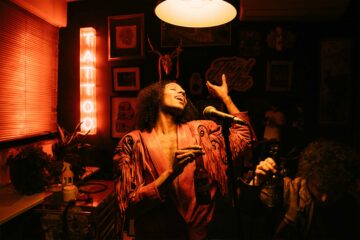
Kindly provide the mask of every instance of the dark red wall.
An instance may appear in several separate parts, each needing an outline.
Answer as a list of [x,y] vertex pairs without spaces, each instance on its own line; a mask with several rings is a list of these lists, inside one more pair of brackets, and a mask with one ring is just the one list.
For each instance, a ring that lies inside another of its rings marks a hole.
[[[232,24],[232,46],[184,47],[181,56],[180,78],[184,87],[188,89],[188,80],[193,72],[199,72],[203,78],[212,61],[217,58],[222,57],[241,56],[239,45],[239,33],[243,30],[254,30],[260,33],[261,39],[261,52],[259,56],[255,56],[257,62],[251,73],[254,79],[254,86],[246,92],[231,92],[232,97],[241,109],[248,110],[258,133],[261,135],[263,114],[270,101],[279,101],[289,105],[300,101],[304,106],[306,127],[313,137],[320,135],[336,137],[359,143],[359,130],[357,124],[360,115],[354,110],[359,101],[357,82],[359,82],[359,39],[354,36],[359,31],[355,24],[358,19],[358,4],[355,0],[355,5],[347,12],[343,19],[334,21],[312,22],[299,21],[275,22],[240,22],[236,18]],[[112,86],[112,66],[139,66],[141,71],[141,88],[157,80],[157,56],[149,52],[149,48],[145,40],[145,58],[136,60],[108,61],[107,56],[108,52],[108,41],[107,16],[113,16],[140,13],[145,13],[145,37],[149,36],[154,46],[163,53],[171,52],[175,48],[160,48],[160,22],[153,13],[155,1],[151,0],[135,1],[94,1],[88,0],[68,3],[68,26],[60,30],[59,79],[59,100],[58,113],[59,123],[69,129],[73,129],[79,120],[79,27],[94,27],[97,32],[97,100],[98,132],[96,136],[92,136],[90,140],[96,147],[92,156],[92,162],[103,167],[105,173],[111,174],[111,159],[114,148],[118,140],[111,137],[110,128],[110,96],[135,97],[138,92],[114,92]],[[352,112],[352,119],[347,126],[333,127],[327,127],[319,126],[317,119],[319,82],[319,52],[320,40],[328,38],[341,38],[343,37],[353,39],[353,83],[354,89],[351,106]],[[266,78],[266,63],[270,60],[289,60],[294,62],[292,91],[280,92],[269,92],[265,90]],[[265,36],[277,26],[281,26],[285,29],[294,33],[296,38],[294,48],[279,53],[267,47]],[[206,99],[207,93],[205,87],[201,96],[188,96],[195,102],[199,99]]]

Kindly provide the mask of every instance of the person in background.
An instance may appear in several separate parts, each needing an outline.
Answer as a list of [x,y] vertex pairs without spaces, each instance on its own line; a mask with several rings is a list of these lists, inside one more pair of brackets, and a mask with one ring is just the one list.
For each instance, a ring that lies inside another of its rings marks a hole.
[[282,127],[285,125],[286,121],[285,114],[280,110],[278,105],[276,104],[272,104],[269,109],[265,112],[264,116],[265,120],[265,125],[263,139],[267,141],[280,141],[281,139],[282,131]]
[[[216,205],[217,200],[228,194],[227,160],[225,145],[222,133],[222,126],[210,120],[194,120],[193,108],[184,90],[178,83],[161,81],[152,84],[141,91],[138,96],[137,123],[137,129],[124,136],[119,142],[115,149],[114,160],[115,181],[117,197],[121,215],[134,219],[134,230],[136,239],[192,239],[200,240],[209,237],[210,225],[215,219]],[[233,161],[251,148],[251,136],[255,138],[246,112],[240,112],[229,96],[225,75],[223,75],[221,87],[207,82],[206,84],[210,93],[221,100],[229,113],[248,123],[246,125],[231,124],[229,139]],[[224,223],[226,219],[219,220]]]
[[[262,203],[258,203],[259,199],[254,200],[256,194],[249,185],[254,176],[254,167],[269,157],[274,160],[281,175],[280,181],[282,181],[282,177],[294,178],[297,172],[298,161],[300,154],[307,144],[311,141],[308,132],[308,128],[305,122],[305,118],[303,104],[303,99],[295,98],[289,99],[283,98],[267,99],[267,105],[257,119],[262,119],[261,124],[257,125],[262,127],[257,129],[257,134],[261,136],[255,144],[252,153],[252,163],[248,169],[248,173],[243,175],[246,177],[238,179],[239,191],[240,213],[242,226],[242,230],[245,239],[269,239],[272,235],[272,230],[276,224],[274,218],[278,216],[278,209],[274,204],[275,200],[266,202],[269,206]],[[263,185],[268,185],[269,189],[279,179],[274,179],[267,181]]]
[[[300,155],[297,175],[295,179],[284,178],[283,185],[283,195],[282,211],[279,211],[280,221],[273,233],[274,239],[358,239],[360,222],[359,221],[359,188],[357,185],[359,181],[359,160],[357,156],[351,148],[343,144],[334,141],[321,139],[310,142]],[[260,188],[260,198],[264,202],[274,195],[267,192],[266,188],[263,187],[263,183],[271,176],[278,173],[277,165],[272,158],[267,158],[256,166],[254,184]]]
[[311,141],[304,122],[304,110],[300,100],[295,99],[289,102],[281,101],[273,101],[268,110],[264,114],[264,132],[262,140],[258,141],[254,152],[254,156],[255,163],[252,165],[256,165],[268,157],[272,157],[276,162],[277,166],[282,168],[286,176],[293,178],[297,171],[298,159],[301,152],[310,141]]

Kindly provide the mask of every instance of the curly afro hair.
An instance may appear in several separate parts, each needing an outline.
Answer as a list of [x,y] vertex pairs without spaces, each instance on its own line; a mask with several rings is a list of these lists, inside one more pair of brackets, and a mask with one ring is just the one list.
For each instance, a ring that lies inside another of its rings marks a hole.
[[[163,101],[164,89],[166,85],[173,82],[178,83],[174,80],[167,80],[153,83],[140,91],[138,95],[138,102],[137,106],[135,120],[136,118],[136,126],[139,130],[143,131],[145,130],[150,132],[155,125],[157,118],[159,110]],[[188,121],[194,120],[199,118],[199,114],[197,110],[188,98],[188,100],[184,110],[181,115],[176,118],[177,123],[184,123]]]
[[316,179],[318,185],[320,190],[326,193],[344,191],[351,189],[356,183],[359,166],[356,152],[348,146],[344,144],[330,140],[323,139],[319,139],[310,143],[303,151],[300,156],[298,170],[298,174],[306,179]]

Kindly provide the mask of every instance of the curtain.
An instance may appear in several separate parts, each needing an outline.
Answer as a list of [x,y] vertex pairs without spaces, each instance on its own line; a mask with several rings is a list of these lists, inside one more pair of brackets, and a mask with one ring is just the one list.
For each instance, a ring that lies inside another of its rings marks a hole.
[[45,135],[56,131],[57,127],[57,92],[58,70],[58,47],[59,29],[35,16],[15,5],[5,1],[0,1],[0,142],[15,140]]

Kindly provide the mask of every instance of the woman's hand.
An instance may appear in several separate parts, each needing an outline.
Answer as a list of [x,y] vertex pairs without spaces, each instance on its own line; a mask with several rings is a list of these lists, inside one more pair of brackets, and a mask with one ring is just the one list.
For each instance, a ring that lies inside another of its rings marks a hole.
[[192,162],[199,156],[205,154],[201,146],[197,145],[193,145],[182,149],[176,150],[173,162],[172,163],[172,169],[175,176],[179,175],[187,165],[188,164]]
[[239,110],[233,102],[231,98],[228,93],[228,87],[225,74],[222,74],[222,85],[220,86],[215,85],[211,83],[208,80],[206,83],[208,90],[210,93],[212,95],[218,98],[223,102],[227,109],[230,114],[235,114],[240,112]]
[[201,146],[197,145],[192,145],[182,149],[176,150],[172,161],[171,164],[171,168],[166,171],[163,172],[155,181],[156,186],[157,186],[159,191],[162,195],[166,193],[168,187],[177,176],[182,173],[184,168],[190,163],[194,161],[198,156],[205,154],[205,152],[203,151]]
[[219,98],[224,101],[228,96],[228,88],[226,80],[226,78],[225,74],[222,74],[222,85],[220,86],[215,85],[208,81],[207,80],[206,85],[210,94],[214,96]]
[[277,172],[276,168],[276,164],[274,160],[271,158],[269,157],[264,160],[259,162],[260,163],[256,166],[255,173],[254,185],[257,186],[261,185],[264,181],[266,179],[271,175]]

